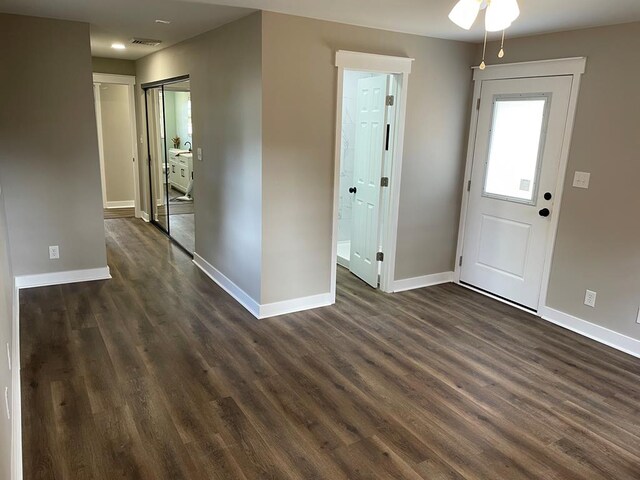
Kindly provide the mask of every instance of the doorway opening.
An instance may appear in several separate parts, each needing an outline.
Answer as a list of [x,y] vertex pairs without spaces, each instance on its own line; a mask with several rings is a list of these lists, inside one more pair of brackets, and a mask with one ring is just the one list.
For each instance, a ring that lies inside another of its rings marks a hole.
[[412,59],[339,51],[336,56],[338,79],[333,245],[331,292],[335,296],[338,264],[372,287],[387,292],[393,292],[397,224],[407,88]]
[[195,249],[195,201],[193,151],[193,130],[191,108],[190,77],[186,76],[144,85],[149,163],[150,217],[150,221],[164,232],[192,256]]
[[135,77],[122,75],[93,74],[94,95],[99,152],[104,218],[125,217],[140,217],[140,190],[136,143],[136,130],[134,96]]
[[374,288],[378,288],[384,244],[383,235],[388,209],[388,182],[393,154],[392,136],[395,131],[395,99],[397,95],[397,79],[395,75],[361,71],[344,70],[343,86],[340,179],[339,188],[337,262],[342,266]]

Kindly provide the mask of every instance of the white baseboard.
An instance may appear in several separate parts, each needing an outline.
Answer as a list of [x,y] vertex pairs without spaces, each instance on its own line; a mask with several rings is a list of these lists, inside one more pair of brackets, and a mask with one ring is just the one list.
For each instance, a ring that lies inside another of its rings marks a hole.
[[349,269],[350,264],[350,260],[348,260],[345,258],[338,255],[337,258],[337,264],[345,268]]
[[221,272],[194,251],[193,263],[237,301],[256,318],[261,319],[282,315],[325,306],[333,304],[335,300],[331,294],[327,293],[267,304],[260,304],[238,286]]
[[542,307],[538,313],[543,319],[589,338],[631,355],[640,358],[640,341],[622,334],[579,318],[549,307]]
[[145,222],[149,223],[150,222],[150,218],[148,213],[143,211],[140,212],[140,216]]
[[334,304],[335,300],[331,293],[326,293],[289,300],[260,305],[259,314],[259,318],[267,318],[322,307]]
[[106,204],[106,208],[108,209],[121,208],[131,208],[135,207],[135,202],[134,200],[131,200],[127,201],[107,201]]
[[198,254],[194,252],[193,257],[193,263],[199,268],[217,284],[222,288],[252,314],[257,318],[259,318],[260,310],[259,304],[249,295],[245,292],[226,276]]
[[11,406],[11,480],[23,480],[23,475],[22,451],[21,406],[21,390],[20,367],[20,336],[19,321],[20,317],[19,302],[19,289],[14,286],[12,328],[11,369],[11,387],[12,391]]
[[393,292],[399,292],[431,286],[451,282],[453,281],[453,272],[443,272],[434,274],[398,280],[395,280],[393,284]]
[[37,287],[72,283],[99,280],[111,279],[109,267],[78,270],[29,275],[20,275],[15,277],[15,285],[17,289],[26,288]]
[[338,254],[337,255],[337,263],[342,266],[348,269],[350,265],[350,258],[347,257],[350,256],[350,245],[351,243],[349,239],[345,241],[340,241],[336,244],[338,245],[337,250]]

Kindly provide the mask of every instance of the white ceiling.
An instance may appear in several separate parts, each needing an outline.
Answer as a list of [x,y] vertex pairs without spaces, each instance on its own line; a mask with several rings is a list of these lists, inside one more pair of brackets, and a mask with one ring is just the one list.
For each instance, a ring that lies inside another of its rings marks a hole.
[[[235,20],[254,11],[237,7],[173,0],[0,0],[0,12],[87,22],[91,24],[91,39],[92,55],[97,56],[130,59],[136,59],[163,48]],[[130,45],[130,40],[134,37],[162,40],[162,44],[157,47]],[[123,51],[113,50],[110,45],[115,42],[127,44],[127,49]],[[170,25],[155,24],[155,19],[170,20]]]
[[[477,21],[470,33],[454,25],[448,18],[448,13],[458,0],[194,0],[202,2],[240,6],[334,21],[441,38],[480,42],[483,36],[482,22]],[[568,30],[594,26],[640,21],[640,0],[518,0],[522,13],[509,30],[509,34],[520,36],[544,32]]]
[[[94,55],[134,59],[234,20],[259,9],[428,36],[476,42],[481,40],[483,33],[480,20],[469,33],[452,24],[446,16],[457,0],[0,0],[0,11],[10,13],[83,21],[92,24],[92,50]],[[509,35],[517,36],[611,24],[640,21],[640,0],[519,0],[521,15],[509,30]],[[111,43],[118,41],[128,44],[133,36],[163,40],[163,44],[158,48],[129,46],[126,51],[116,51],[110,48]],[[171,25],[160,25],[153,22],[157,19],[171,20]]]

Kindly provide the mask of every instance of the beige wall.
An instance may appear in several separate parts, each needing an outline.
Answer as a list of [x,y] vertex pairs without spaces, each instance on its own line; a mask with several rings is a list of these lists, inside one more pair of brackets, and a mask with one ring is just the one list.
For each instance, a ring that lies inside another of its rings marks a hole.
[[[10,240],[13,271],[14,275],[33,274],[106,267],[106,253],[102,208],[96,121],[92,87],[89,24],[0,14],[0,44],[12,47],[0,49],[0,62],[6,73],[0,76],[0,91],[4,92],[0,112],[0,174],[5,195],[5,204]],[[48,245],[59,245],[61,259],[49,260]]]
[[[258,302],[260,297],[261,219],[262,182],[261,177],[261,16],[259,12],[141,59],[137,61],[137,84],[190,74],[194,152],[199,147],[203,149],[203,161],[199,162],[194,154],[195,222],[196,226],[195,251]],[[146,170],[141,174],[144,203],[148,204],[148,175]],[[144,113],[144,99],[141,89],[137,87],[138,110],[142,117]],[[146,145],[142,145],[139,158],[148,158]],[[144,134],[146,130],[141,117],[138,132]]]
[[128,85],[108,84],[101,84],[100,89],[100,103],[105,177],[106,201],[111,202],[134,201],[135,194],[134,189],[134,177],[132,156],[131,123],[130,119]]
[[135,76],[136,72],[135,61],[131,60],[111,58],[96,57],[92,57],[92,72],[97,73],[114,74]]
[[[9,251],[9,244],[4,205],[4,190],[0,184],[0,345],[3,349],[6,344],[12,345],[13,330],[12,326],[13,308],[13,279]],[[0,478],[10,479],[11,452],[11,423],[3,413],[0,417]],[[9,399],[12,398],[11,374],[6,355],[2,355],[0,363],[0,391],[3,399],[5,387],[9,388]]]
[[[636,183],[640,173],[640,23],[628,24],[507,40],[505,63],[577,56],[588,56],[587,70],[582,79],[565,185],[547,303],[551,307],[640,340],[640,326],[635,321],[640,303],[640,192]],[[574,171],[591,172],[590,188],[586,190],[571,187]],[[583,305],[586,288],[597,292],[597,303],[594,309]],[[495,55],[500,47],[494,43],[489,46],[489,63],[499,63]]]
[[471,90],[471,66],[476,52],[476,45],[397,33],[265,12],[263,18],[263,250],[262,304],[329,292],[330,283],[332,216],[337,70],[334,66],[335,52],[339,49],[416,58],[409,82],[395,280],[453,270]]

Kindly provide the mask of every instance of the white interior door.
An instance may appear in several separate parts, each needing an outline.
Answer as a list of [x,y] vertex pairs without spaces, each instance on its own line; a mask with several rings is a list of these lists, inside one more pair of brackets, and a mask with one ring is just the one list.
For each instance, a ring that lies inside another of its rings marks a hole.
[[555,197],[555,190],[567,117],[572,79],[565,76],[483,81],[474,152],[460,275],[461,281],[535,310],[538,306],[544,263],[547,253],[547,238]]
[[375,288],[378,284],[378,266],[376,255],[378,250],[381,194],[381,183],[386,127],[386,98],[389,79],[387,75],[377,75],[358,80],[356,116],[356,129],[354,153],[354,182],[350,192],[354,194],[352,217],[350,265],[350,271]]

